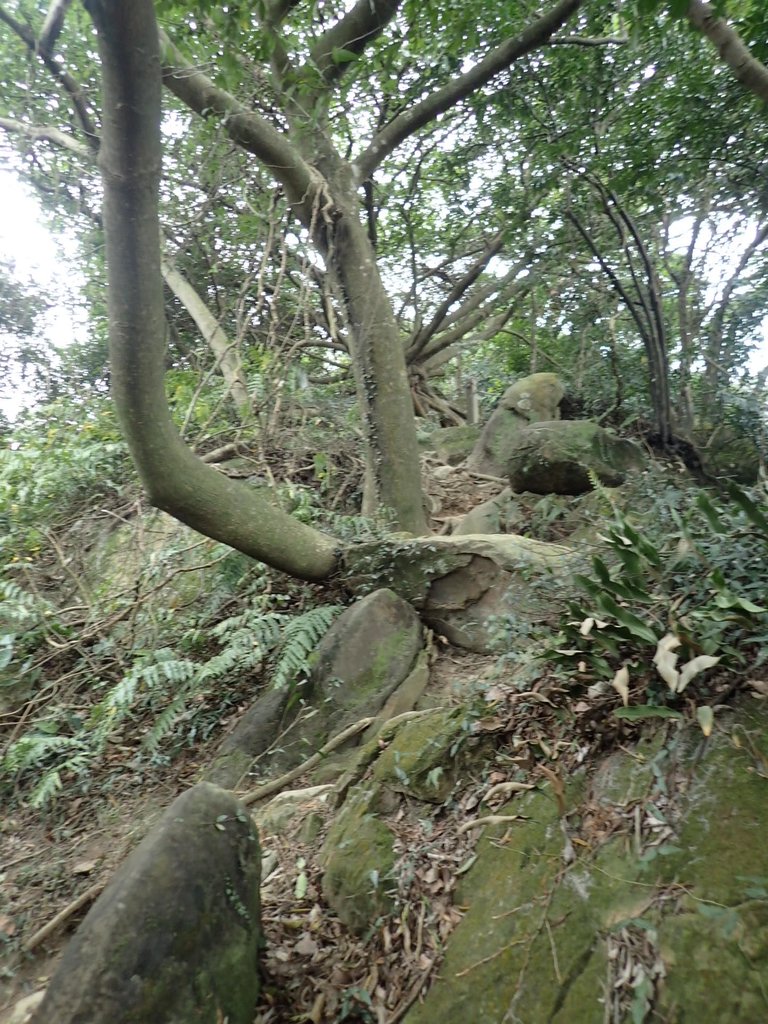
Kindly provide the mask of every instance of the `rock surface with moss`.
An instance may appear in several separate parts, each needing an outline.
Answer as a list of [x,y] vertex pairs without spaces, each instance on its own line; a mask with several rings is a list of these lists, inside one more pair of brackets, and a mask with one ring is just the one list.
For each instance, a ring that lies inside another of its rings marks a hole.
[[398,807],[404,796],[412,800],[439,803],[445,800],[457,781],[457,773],[469,753],[470,725],[464,708],[431,710],[400,725],[389,743],[381,750],[381,736],[377,735],[361,753],[361,763],[373,762],[364,779],[351,788],[327,835],[321,854],[323,869],[323,895],[347,927],[359,932],[371,927],[377,917],[390,911],[393,905],[392,890],[396,884],[393,875],[396,858],[393,834],[382,819]]
[[488,829],[478,847],[478,860],[457,889],[457,900],[467,911],[450,941],[440,975],[423,1002],[406,1016],[406,1023],[493,1024],[506,1020],[537,1024],[589,1024],[602,1019],[747,1024],[768,1018],[768,847],[764,842],[767,789],[768,715],[765,704],[750,703],[723,713],[717,733],[706,742],[695,725],[662,727],[635,748],[611,754],[591,777],[586,771],[567,785],[561,807],[549,783],[515,800],[505,811],[520,818]]
[[619,437],[591,421],[550,421],[536,423],[521,429],[505,450],[504,472],[515,492],[529,491],[540,494],[559,494],[578,495],[589,491],[593,485],[590,474],[594,475],[603,486],[614,487],[623,484],[629,470],[641,468],[644,462],[642,452],[633,442]]
[[530,423],[559,419],[559,404],[564,394],[564,389],[557,375],[550,373],[535,373],[518,380],[507,389],[486,423],[478,440],[467,461],[468,466],[472,471],[499,476],[503,475],[508,450],[520,431]]
[[176,798],[156,827],[125,862],[87,916],[67,948],[63,961],[33,1019],[34,1024],[75,1024],[86,1020],[91,1024],[184,1024],[191,1021],[218,1024],[224,1019],[236,1024],[251,1024],[259,991],[258,959],[263,942],[259,894],[261,859],[258,837],[247,810],[231,795],[204,782]]
[[365,585],[366,577],[383,580],[416,608],[425,622],[461,648],[478,652],[492,651],[497,645],[496,627],[500,618],[506,616],[522,624],[540,621],[546,616],[548,602],[543,594],[544,580],[553,573],[561,575],[571,572],[575,556],[569,548],[514,535],[454,535],[445,537],[406,539],[387,547],[380,545],[361,545],[347,553],[347,571],[354,586]]

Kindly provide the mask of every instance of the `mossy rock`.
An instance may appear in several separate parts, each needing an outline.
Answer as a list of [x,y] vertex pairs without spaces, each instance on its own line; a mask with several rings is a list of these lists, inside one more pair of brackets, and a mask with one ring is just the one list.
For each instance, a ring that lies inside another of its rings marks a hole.
[[480,427],[473,425],[463,425],[437,429],[430,435],[428,447],[432,449],[442,461],[450,465],[457,465],[470,455],[480,435]]
[[752,439],[741,437],[732,437],[715,444],[710,448],[700,449],[704,470],[712,476],[729,479],[745,486],[753,486],[757,480],[760,464],[760,454]]
[[557,376],[551,373],[536,373],[516,381],[507,389],[488,420],[467,462],[468,468],[476,472],[499,476],[503,475],[504,467],[509,450],[521,429],[534,422],[554,420],[559,417],[559,403],[565,392]]
[[34,1024],[146,1024],[151,1021],[160,1024],[217,1024],[225,1019],[234,1024],[251,1024],[259,991],[258,955],[263,944],[259,894],[261,858],[258,836],[246,809],[231,794],[202,782],[176,799],[155,827],[120,868],[79,927],[33,1020]]
[[383,751],[377,735],[360,751],[359,766],[374,764],[367,778],[351,788],[325,840],[321,854],[324,872],[322,885],[324,896],[343,922],[353,931],[361,933],[372,927],[377,917],[392,909],[393,872],[395,865],[394,836],[381,818],[397,809],[403,796],[430,803],[444,801],[455,785],[458,771],[475,752],[466,712],[460,708],[429,711],[401,723]]
[[455,535],[410,539],[391,545],[361,545],[346,552],[349,579],[353,586],[363,582],[367,573],[384,578],[391,588],[418,609],[424,621],[458,646],[484,654],[497,648],[497,623],[502,619],[519,620],[524,626],[545,619],[551,605],[541,584],[545,575],[556,573],[562,576],[571,570],[575,556],[569,548],[514,535]]
[[465,515],[458,526],[453,532],[454,536],[477,534],[498,534],[519,533],[525,522],[525,516],[520,503],[513,495],[510,488],[504,488],[499,494],[477,506]]
[[[564,821],[549,787],[518,798],[505,811],[522,816],[506,826],[493,826],[479,842],[477,862],[458,885],[456,899],[467,911],[449,943],[439,977],[421,1005],[408,1012],[405,1023],[494,1024],[506,1020],[537,1024],[592,1024],[605,1018],[605,995],[624,985],[626,1020],[662,1020],[670,1024],[747,1024],[768,1019],[768,845],[765,841],[768,812],[768,705],[752,702],[719,716],[719,731],[705,742],[696,724],[652,726],[637,747],[612,754],[592,777],[572,778],[564,793],[568,816]],[[616,976],[617,950],[632,952],[632,943],[643,946],[647,955],[635,988]],[[637,847],[636,821],[648,822],[645,826],[642,848]],[[595,821],[613,824],[594,832]]]
[[591,421],[551,421],[532,424],[521,430],[507,450],[504,471],[514,491],[519,492],[528,491],[539,494],[580,495],[592,489],[591,473],[606,487],[616,487],[624,482],[629,471],[643,467],[644,458],[641,450],[631,441],[620,438]]

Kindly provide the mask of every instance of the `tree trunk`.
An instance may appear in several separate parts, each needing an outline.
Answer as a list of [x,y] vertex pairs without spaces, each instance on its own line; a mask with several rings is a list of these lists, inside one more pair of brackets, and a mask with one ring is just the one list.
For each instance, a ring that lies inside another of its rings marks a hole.
[[328,255],[343,295],[353,348],[353,363],[360,406],[364,419],[367,444],[366,506],[391,511],[399,528],[415,534],[427,532],[421,492],[420,466],[414,417],[403,344],[389,297],[383,286],[370,240],[357,214],[345,212],[338,220]]
[[105,189],[104,217],[108,274],[110,336],[113,395],[120,424],[151,502],[201,533],[302,579],[325,580],[337,567],[337,541],[293,519],[262,493],[227,478],[197,458],[184,444],[171,418],[164,390],[165,326],[158,212],[158,192],[161,168],[160,117],[160,68],[157,31],[152,0],[85,0],[97,29],[102,63],[104,126],[99,161]]

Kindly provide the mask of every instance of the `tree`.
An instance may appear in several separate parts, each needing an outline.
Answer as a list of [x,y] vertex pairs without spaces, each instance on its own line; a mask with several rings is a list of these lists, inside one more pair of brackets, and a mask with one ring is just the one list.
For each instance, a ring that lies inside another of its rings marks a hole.
[[[717,14],[715,8],[705,0],[690,0],[686,13],[690,23],[709,39],[717,50],[721,58],[731,69],[738,80],[763,101],[768,103],[768,69],[750,50],[736,29]],[[758,5],[754,3],[754,15],[759,16]]]
[[[401,0],[361,0],[326,26],[299,19],[292,27],[288,22],[298,5],[280,2],[257,5],[256,13],[201,3],[195,16],[215,31],[240,17],[245,34],[269,60],[270,118],[206,77],[165,32],[157,33],[152,3],[92,2],[85,4],[97,27],[103,67],[103,127],[100,140],[75,82],[47,50],[38,51],[72,103],[86,141],[75,144],[49,132],[47,137],[82,156],[85,148],[98,151],[104,184],[109,277],[113,393],[129,445],[152,501],[201,531],[285,570],[309,578],[325,578],[336,564],[335,541],[289,520],[265,497],[254,496],[196,460],[176,435],[163,392],[164,310],[158,240],[157,197],[160,180],[160,66],[164,84],[182,103],[202,117],[219,118],[231,142],[257,158],[283,190],[294,216],[318,249],[341,297],[368,446],[369,508],[379,504],[392,511],[399,527],[419,534],[425,528],[416,440],[402,339],[378,269],[373,243],[357,195],[395,149],[473,95],[513,62],[545,41],[581,4],[582,0],[560,0],[529,26],[499,40],[492,30],[474,35],[485,54],[465,71],[455,66],[422,76],[415,99],[404,106],[397,101],[397,76],[408,72],[374,64],[381,89],[393,110],[352,158],[341,155],[330,119],[340,86],[373,50],[384,33],[408,6]],[[415,345],[422,353],[451,305],[452,297],[439,317],[420,330]],[[342,96],[342,114],[349,130],[363,136],[369,129],[355,124],[348,97]],[[31,50],[40,50],[32,32],[17,23],[12,26]],[[180,18],[178,5],[162,4],[161,13]],[[471,284],[488,256],[465,276]],[[455,25],[460,39],[471,19]],[[226,47],[221,57],[232,60],[233,51]],[[428,12],[433,19],[441,13],[436,5]],[[6,24],[14,22],[7,12],[0,12]]]
[[[163,337],[168,320],[173,366],[192,364],[186,327],[197,324],[243,420],[253,413],[254,394],[247,367],[254,346],[266,343],[273,366],[287,351],[312,354],[315,373],[353,371],[368,450],[367,508],[384,507],[397,527],[416,534],[425,530],[412,405],[450,422],[457,410],[435,389],[434,378],[458,352],[523,345],[509,366],[550,360],[547,368],[586,366],[618,382],[625,351],[636,345],[605,286],[590,287],[590,252],[562,222],[582,175],[568,166],[569,159],[605,186],[609,209],[636,226],[635,254],[644,262],[651,318],[639,334],[651,358],[651,388],[662,437],[669,434],[668,295],[655,295],[669,285],[654,223],[686,214],[700,178],[693,152],[709,147],[711,131],[678,132],[685,112],[675,111],[675,86],[655,89],[649,144],[635,130],[649,56],[628,45],[623,21],[611,1],[554,0],[529,24],[524,3],[379,0],[311,5],[279,0],[254,4],[157,1],[162,24],[157,59],[166,89],[166,115],[142,93],[133,119],[122,119],[108,91],[101,115],[92,100],[99,78],[80,10],[72,6],[61,29],[61,5],[53,4],[47,33],[31,0],[15,0],[12,14],[0,4],[0,17],[56,87],[56,95],[37,78],[29,90],[5,53],[10,89],[1,126],[19,139],[29,178],[55,194],[60,209],[83,212],[100,231],[100,214],[82,180],[99,152],[108,193],[118,191],[128,170],[141,182],[143,169],[124,140],[136,133],[142,160],[160,160],[145,134],[144,116],[161,123],[166,145],[166,174],[152,185],[161,190],[164,254],[149,261],[152,228],[133,245],[134,269],[113,242],[116,232],[136,233],[142,221],[129,213],[131,201],[150,202],[139,187],[106,204],[113,214],[111,292],[153,296],[154,319],[133,324],[132,350],[115,318],[131,312],[119,306],[113,315],[114,385],[127,435],[152,499],[201,530],[298,575],[322,579],[336,566],[336,542],[307,528],[292,549],[293,520],[281,518],[268,496],[242,490],[183,458],[165,407]],[[104,0],[87,5],[104,39],[125,5]],[[152,34],[153,5],[144,2],[124,27]],[[686,50],[678,79],[684,84],[711,70]],[[174,298],[159,299],[147,277],[162,274]],[[595,323],[608,325],[612,340],[608,360],[594,330]],[[692,174],[686,183],[674,176],[681,146]],[[559,35],[559,28],[578,11],[580,36]],[[116,65],[126,57],[117,38],[103,58]],[[256,292],[265,320],[241,311]],[[722,150],[728,174],[745,174],[746,152],[737,167]],[[717,138],[727,139],[723,103]],[[664,48],[654,27],[660,65]]]

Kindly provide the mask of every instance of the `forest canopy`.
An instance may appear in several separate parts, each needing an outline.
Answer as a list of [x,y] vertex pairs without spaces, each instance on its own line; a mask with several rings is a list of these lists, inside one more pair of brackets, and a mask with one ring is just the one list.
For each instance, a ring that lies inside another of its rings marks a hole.
[[[305,524],[274,517],[271,502],[243,493],[192,455],[247,437],[269,450],[298,409],[333,410],[334,427],[365,442],[364,512],[382,511],[400,530],[425,531],[417,437],[419,430],[465,421],[465,388],[477,388],[487,408],[515,376],[539,370],[558,372],[578,413],[639,433],[654,445],[707,445],[722,427],[753,435],[761,429],[765,376],[750,374],[750,353],[762,343],[766,281],[766,13],[756,0],[729,3],[586,0],[528,3],[421,3],[393,0],[176,4],[15,0],[0,5],[0,56],[6,89],[0,118],[7,164],[37,194],[52,227],[75,235],[88,338],[55,361],[38,345],[33,352],[41,411],[64,402],[66,418],[89,417],[110,384],[120,426],[151,500],[207,534],[295,574],[323,578],[335,565],[336,542]],[[27,337],[32,308],[11,279],[11,336]],[[25,343],[13,356],[28,365],[32,350]],[[109,312],[105,298],[106,262],[111,276]],[[296,550],[285,552],[285,530],[292,532]],[[111,317],[111,361],[105,355]]]

